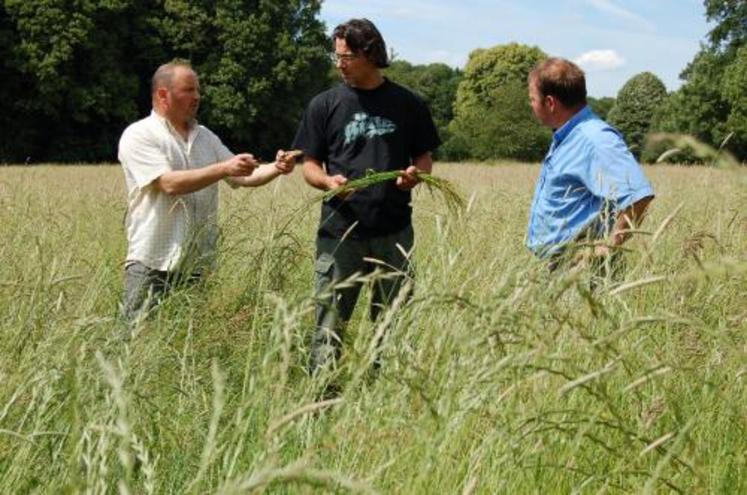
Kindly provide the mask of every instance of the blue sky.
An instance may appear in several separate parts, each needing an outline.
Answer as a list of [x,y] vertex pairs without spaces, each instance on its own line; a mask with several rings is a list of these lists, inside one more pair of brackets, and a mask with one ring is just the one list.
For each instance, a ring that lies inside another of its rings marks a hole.
[[438,0],[324,0],[321,16],[330,31],[335,25],[352,17],[367,17],[375,23],[399,58],[415,63],[443,62],[453,67],[463,67],[471,50],[513,42],[537,46],[549,54],[574,60],[586,70],[589,95],[596,96],[615,96],[622,85],[632,76],[648,70],[659,76],[670,91],[680,86],[679,74],[692,59],[710,29],[705,19],[703,0],[458,0],[454,1]]

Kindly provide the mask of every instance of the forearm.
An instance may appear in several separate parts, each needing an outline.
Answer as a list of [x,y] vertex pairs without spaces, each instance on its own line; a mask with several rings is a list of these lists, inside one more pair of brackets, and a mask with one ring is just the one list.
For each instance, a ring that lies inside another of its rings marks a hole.
[[638,201],[624,210],[618,213],[614,227],[610,236],[610,244],[613,246],[618,246],[624,243],[631,235],[630,231],[635,229],[642,222],[648,207],[654,196],[649,196]]
[[319,162],[307,159],[304,163],[303,168],[303,175],[306,182],[313,187],[325,191],[330,189],[330,178]]
[[432,173],[432,165],[433,167],[432,157],[430,152],[427,152],[413,159],[413,164],[419,171],[424,172],[429,174]]
[[191,193],[204,188],[224,178],[228,175],[226,168],[223,162],[219,162],[202,168],[191,170],[180,170],[167,172],[154,181],[157,188],[166,193],[172,195],[181,195]]
[[259,166],[250,176],[234,177],[227,179],[236,185],[243,187],[257,187],[268,183],[283,173],[277,167],[275,162]]

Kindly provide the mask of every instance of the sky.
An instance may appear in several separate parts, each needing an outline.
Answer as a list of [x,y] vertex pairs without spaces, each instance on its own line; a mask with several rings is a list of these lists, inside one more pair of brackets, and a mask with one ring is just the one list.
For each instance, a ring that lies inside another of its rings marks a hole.
[[441,62],[453,67],[463,68],[472,50],[513,42],[540,47],[547,55],[563,57],[575,61],[586,71],[588,95],[596,97],[614,96],[629,78],[646,70],[657,75],[671,92],[680,86],[679,74],[693,58],[712,27],[706,22],[702,0],[374,0],[323,0],[321,17],[330,32],[338,24],[354,17],[366,17],[375,23],[397,58],[416,64]]

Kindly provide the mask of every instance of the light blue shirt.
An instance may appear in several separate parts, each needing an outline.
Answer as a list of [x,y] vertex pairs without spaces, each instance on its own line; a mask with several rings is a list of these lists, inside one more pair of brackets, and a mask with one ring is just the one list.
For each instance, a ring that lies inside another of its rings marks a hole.
[[550,148],[543,162],[531,209],[526,246],[541,259],[560,252],[565,244],[578,238],[580,234],[588,232],[595,238],[600,238],[607,234],[614,225],[616,212],[623,210],[641,199],[655,195],[652,188],[618,130],[601,120],[587,105],[554,133]]

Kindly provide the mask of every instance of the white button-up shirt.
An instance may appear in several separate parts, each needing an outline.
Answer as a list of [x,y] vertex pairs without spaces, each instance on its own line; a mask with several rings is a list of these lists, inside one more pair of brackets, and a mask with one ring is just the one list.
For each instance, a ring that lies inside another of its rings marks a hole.
[[126,263],[139,262],[152,269],[167,271],[180,270],[190,272],[198,269],[212,259],[217,239],[218,182],[198,191],[182,195],[170,195],[158,190],[152,182],[168,171],[197,169],[231,158],[234,154],[225,147],[218,137],[208,129],[195,123],[185,141],[167,120],[154,111],[149,116],[130,125],[124,132],[120,140],[118,157],[124,171],[128,195],[128,210],[126,218],[126,229],[128,244]]

